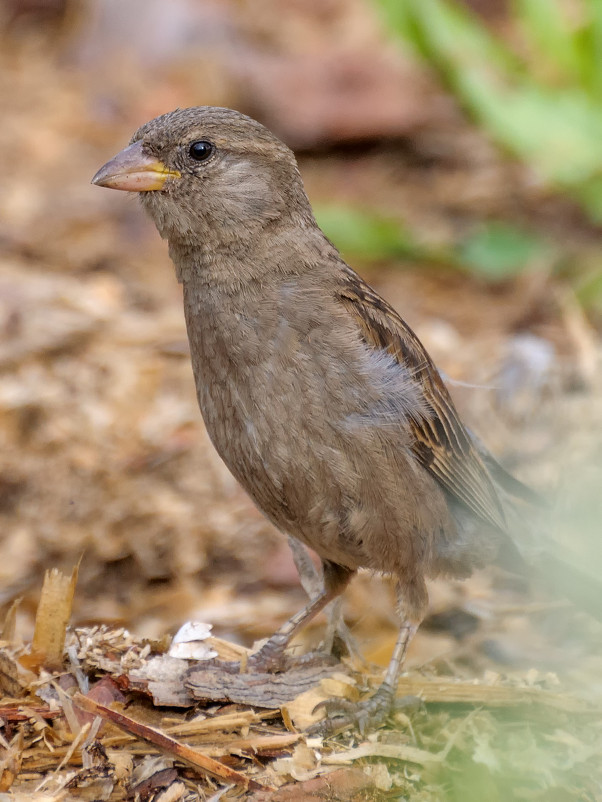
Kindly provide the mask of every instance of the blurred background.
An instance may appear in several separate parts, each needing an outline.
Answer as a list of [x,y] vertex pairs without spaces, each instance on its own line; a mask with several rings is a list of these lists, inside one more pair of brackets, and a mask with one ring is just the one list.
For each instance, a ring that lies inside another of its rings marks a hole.
[[[244,496],[210,447],[196,404],[178,285],[166,249],[133,197],[90,186],[90,178],[146,120],[177,107],[222,104],[258,118],[294,148],[319,222],[344,255],[407,319],[443,370],[465,419],[511,471],[552,498],[554,534],[577,562],[596,574],[602,567],[602,414],[600,369],[602,308],[602,8],[597,0],[107,0],[4,0],[0,5],[0,502],[0,601],[5,607],[20,597],[20,635],[29,638],[44,568],[70,569],[83,554],[74,622],[125,625],[138,635],[157,639],[190,618],[210,622],[217,634],[248,644],[268,634],[304,601],[287,545]],[[456,675],[533,670],[536,677],[557,675],[599,697],[602,631],[596,623],[538,587],[489,570],[466,582],[433,582],[430,616],[413,645],[408,664]],[[386,665],[396,632],[389,582],[363,576],[346,592],[345,613],[367,660]],[[305,644],[319,642],[323,621],[317,621]]]

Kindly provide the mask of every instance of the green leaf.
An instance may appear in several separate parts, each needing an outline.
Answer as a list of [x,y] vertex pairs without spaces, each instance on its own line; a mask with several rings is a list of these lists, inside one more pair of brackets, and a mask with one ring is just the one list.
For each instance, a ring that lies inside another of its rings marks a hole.
[[550,256],[550,247],[536,236],[518,228],[501,222],[492,222],[482,226],[458,246],[458,260],[475,274],[479,274],[490,279],[504,279],[521,273],[535,262]]
[[575,289],[575,294],[580,303],[585,307],[589,309],[595,309],[599,312],[602,311],[602,264],[598,268],[593,270],[579,281]]
[[315,208],[316,220],[328,238],[345,254],[362,258],[379,259],[416,253],[416,246],[410,235],[399,221],[391,220],[365,210],[337,204],[322,204]]
[[[587,13],[583,27],[574,31],[564,23],[558,0],[514,0],[533,48],[541,53],[541,59],[549,58],[549,69],[538,69],[537,75],[558,75],[559,66],[565,68],[562,86],[537,78],[528,63],[523,62],[473,14],[450,0],[378,0],[390,28],[419,48],[426,58],[438,67],[443,77],[476,119],[500,144],[526,163],[549,185],[566,190],[581,203],[595,221],[602,220],[602,200],[597,190],[602,174],[602,104],[598,96],[602,83],[602,0],[583,0]],[[401,2],[406,11],[402,25],[395,10]]]
[[535,53],[536,65],[540,64],[544,72],[548,71],[552,75],[567,81],[581,82],[585,55],[583,43],[579,41],[580,27],[571,24],[564,7],[555,0],[513,0],[513,6],[515,15],[524,34],[526,42]]

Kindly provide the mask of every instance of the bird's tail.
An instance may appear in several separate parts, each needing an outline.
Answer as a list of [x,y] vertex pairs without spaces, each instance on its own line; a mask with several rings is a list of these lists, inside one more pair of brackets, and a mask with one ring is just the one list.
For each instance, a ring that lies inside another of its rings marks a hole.
[[565,597],[581,609],[598,619],[602,622],[602,582],[600,578],[583,567],[576,565],[569,555],[553,553],[559,547],[554,542],[554,549],[544,549],[532,567],[535,574],[545,588],[556,597]]
[[[566,598],[602,622],[602,566],[597,570],[596,561],[577,551],[553,535],[555,512],[544,500],[511,476],[512,484],[505,484],[505,495],[510,503],[506,504],[508,523],[508,531],[514,547],[524,561],[527,577],[534,579],[548,592],[556,598]],[[518,485],[519,492],[510,494],[509,489],[516,491]]]

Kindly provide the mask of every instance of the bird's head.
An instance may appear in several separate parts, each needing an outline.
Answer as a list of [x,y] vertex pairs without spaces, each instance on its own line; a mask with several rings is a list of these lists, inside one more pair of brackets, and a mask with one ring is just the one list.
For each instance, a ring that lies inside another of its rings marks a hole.
[[232,248],[236,245],[241,246],[270,226],[291,218],[297,223],[312,216],[293,153],[264,126],[252,119],[231,109],[212,107],[195,107],[167,113],[143,125],[133,136],[130,144],[96,173],[91,182],[100,186],[137,192],[163,238],[176,247]]

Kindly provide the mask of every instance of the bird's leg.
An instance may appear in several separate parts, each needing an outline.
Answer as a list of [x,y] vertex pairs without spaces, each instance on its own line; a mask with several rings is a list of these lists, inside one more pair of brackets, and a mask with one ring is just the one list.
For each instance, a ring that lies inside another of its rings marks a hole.
[[296,538],[289,536],[288,541],[292,554],[295,565],[297,569],[302,586],[310,599],[315,598],[320,595],[323,590],[324,586],[323,578],[312,560],[308,549]]
[[[342,613],[342,600],[340,596],[332,601],[327,609],[328,620],[324,637],[318,649],[326,654],[345,653],[358,656],[359,652],[355,640],[345,623]],[[303,587],[310,599],[318,598],[324,587],[323,577],[314,564],[307,548],[297,539],[289,536],[288,540],[292,553],[294,562],[299,574],[300,580]]]
[[247,664],[253,671],[266,672],[276,672],[286,667],[285,649],[295,635],[329,603],[342,593],[355,572],[351,570],[327,561],[323,561],[323,568],[324,580],[322,588],[316,597],[278,629],[258,651],[250,656]]
[[384,680],[373,695],[367,700],[357,703],[334,699],[322,703],[317,707],[325,709],[328,718],[309,728],[307,734],[327,737],[351,728],[359,730],[362,734],[379,727],[386,721],[393,705],[399,675],[409,644],[418,628],[417,624],[406,622],[402,626]]
[[[412,617],[405,613],[391,658],[383,681],[374,694],[367,700],[357,703],[334,699],[317,705],[326,710],[327,718],[308,729],[307,735],[330,736],[352,727],[363,733],[377,728],[385,722],[392,708],[398,683],[399,675],[410,643],[418,628],[422,615],[418,616],[414,607]],[[402,611],[406,605],[402,605]]]

